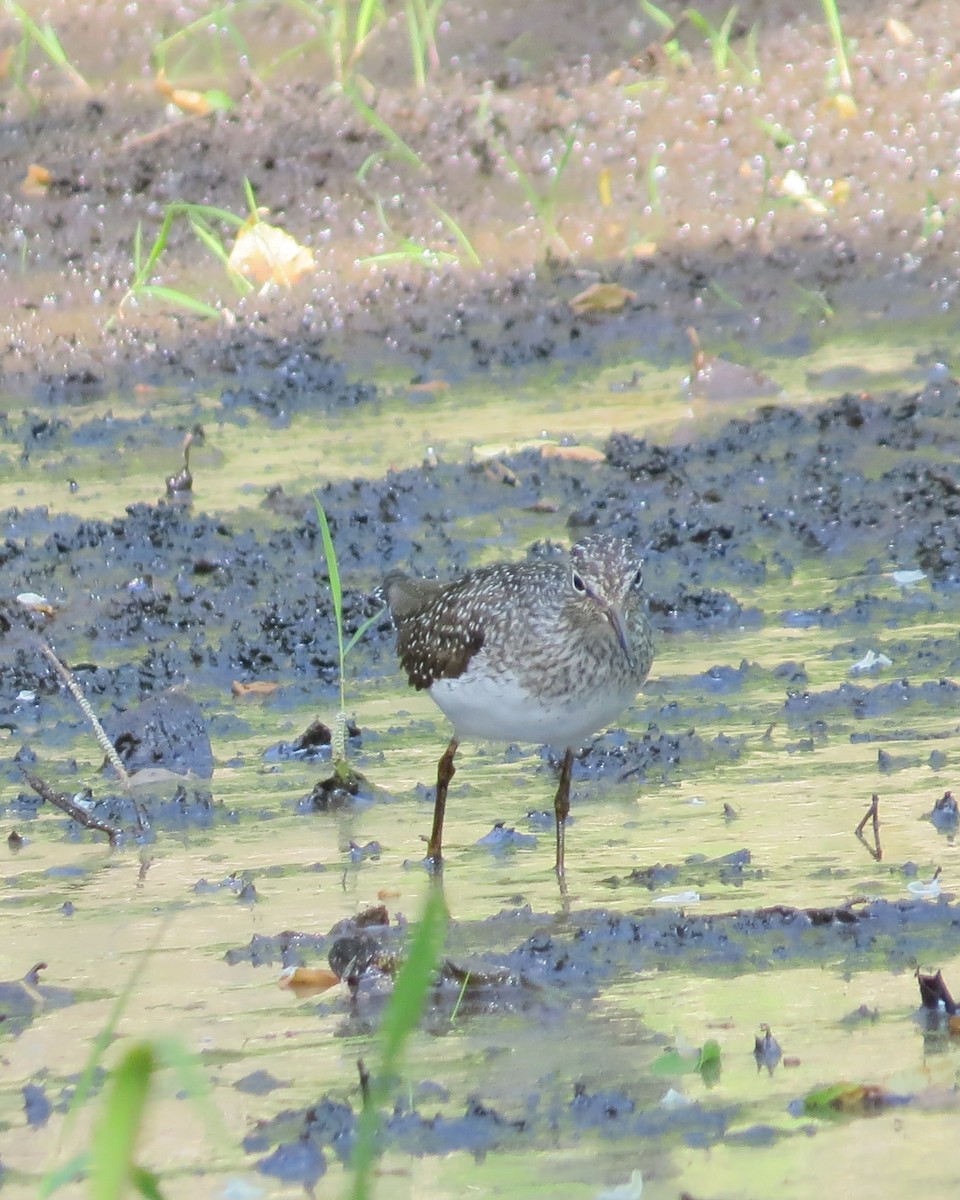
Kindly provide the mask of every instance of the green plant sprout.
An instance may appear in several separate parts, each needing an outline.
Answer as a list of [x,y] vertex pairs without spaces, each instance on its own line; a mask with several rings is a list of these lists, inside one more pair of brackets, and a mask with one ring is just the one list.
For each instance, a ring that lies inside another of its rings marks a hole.
[[682,47],[678,38],[674,34],[683,18],[675,20],[670,14],[656,5],[650,0],[639,0],[640,9],[664,32],[663,49],[668,61],[677,69],[684,70],[692,67],[692,61],[690,55]]
[[226,210],[212,206],[176,201],[166,205],[161,226],[148,252],[144,253],[142,224],[138,221],[133,244],[133,277],[117,308],[119,314],[129,301],[149,298],[163,300],[183,308],[199,316],[217,319],[222,315],[217,308],[182,290],[150,283],[159,259],[166,249],[173,224],[178,219],[185,218],[199,241],[222,263],[234,285],[241,294],[251,291],[254,286],[230,266],[228,253],[212,226],[212,222],[218,221],[240,228],[246,219]]
[[[441,266],[458,263],[460,259],[456,254],[423,245],[408,237],[396,233],[387,220],[380,196],[374,196],[374,203],[382,229],[396,244],[397,248],[377,254],[361,257],[357,262],[367,265],[388,265],[402,262],[419,264],[429,269],[435,269]],[[481,261],[468,237],[454,219],[444,210],[431,202],[431,206],[447,229],[453,234],[463,252],[473,265],[480,266]]]
[[531,177],[519,164],[500,139],[494,139],[513,172],[540,226],[541,232],[548,243],[556,243],[564,254],[569,254],[569,249],[559,232],[559,220],[557,214],[558,189],[570,162],[578,128],[574,126],[566,139],[558,164],[546,189],[542,191],[535,185]]
[[410,940],[407,956],[397,976],[393,992],[385,1009],[379,1032],[380,1050],[378,1069],[370,1081],[358,1123],[356,1138],[351,1159],[352,1177],[348,1193],[349,1200],[369,1200],[373,1170],[378,1153],[377,1141],[381,1122],[381,1108],[387,1100],[392,1081],[398,1070],[405,1047],[418,1024],[435,969],[444,945],[447,922],[446,906],[442,889],[431,885],[421,917]]
[[[383,117],[367,104],[354,85],[350,84],[343,89],[344,96],[348,99],[364,122],[381,134],[387,143],[390,153],[419,170],[425,171],[426,167],[422,159],[396,132]],[[383,153],[379,151],[369,155],[357,172],[358,181],[362,182],[371,167],[382,159]]]
[[331,756],[336,774],[342,778],[351,774],[346,764],[347,730],[347,717],[345,701],[345,663],[347,655],[373,624],[381,618],[386,609],[381,609],[358,627],[348,641],[344,642],[343,617],[343,595],[337,555],[326,514],[318,495],[314,493],[314,499],[333,604],[338,651],[339,677],[339,707],[331,740]]
[[[158,72],[165,71],[171,75],[181,74],[188,67],[190,59],[196,56],[198,50],[211,36],[213,49],[213,69],[219,75],[224,76],[228,72],[223,56],[223,43],[225,39],[232,43],[239,60],[251,61],[250,47],[232,18],[242,6],[234,1],[214,6],[199,17],[158,42],[152,53],[153,66]],[[171,63],[172,51],[180,51],[180,57]]]
[[928,190],[926,196],[926,201],[922,210],[922,218],[919,236],[925,242],[934,237],[941,232],[957,210],[957,206],[953,201],[945,206],[936,198],[932,191]]
[[732,50],[731,43],[732,29],[738,10],[734,5],[727,12],[719,26],[715,26],[701,13],[697,9],[687,8],[684,15],[691,25],[706,38],[715,70],[718,76],[725,75],[734,68],[741,77],[747,80],[751,79],[754,73],[749,69],[743,59]]
[[329,0],[319,3],[312,3],[308,0],[283,0],[287,7],[300,14],[318,31],[316,36],[286,52],[268,68],[271,72],[291,57],[300,55],[317,44],[324,49],[330,62],[335,86],[343,91],[352,80],[359,77],[358,65],[371,40],[386,21],[386,13],[382,0]]
[[[173,1069],[178,1089],[198,1105],[212,1139],[226,1145],[227,1137],[219,1116],[209,1100],[210,1086],[192,1054],[175,1038],[157,1037],[131,1043],[109,1076],[103,1107],[93,1133],[89,1149],[81,1151],[62,1165],[51,1168],[43,1177],[38,1188],[38,1200],[45,1200],[60,1188],[88,1175],[91,1200],[120,1200],[132,1188],[147,1200],[162,1200],[158,1176],[138,1165],[135,1158],[138,1139],[147,1118],[152,1085],[161,1069]],[[110,1046],[114,1044],[120,1019],[126,1010],[140,976],[170,923],[164,920],[150,944],[141,953],[128,980],[117,997],[103,1028],[94,1038],[87,1059],[71,1099],[60,1137],[67,1137],[91,1095],[95,1077]]]
[[20,28],[21,36],[13,55],[11,66],[11,75],[19,89],[27,93],[26,76],[30,49],[33,45],[40,50],[52,64],[67,77],[74,86],[84,92],[90,92],[89,85],[83,76],[70,61],[53,26],[48,22],[39,25],[25,10],[22,6],[10,0],[3,0],[4,10]]
[[438,71],[440,63],[436,42],[436,28],[445,0],[406,0],[405,12],[415,84],[421,91],[425,87],[428,70]]
[[821,0],[824,15],[834,48],[838,87],[841,92],[851,96],[853,92],[853,87],[847,52],[847,43],[842,27],[836,0]]

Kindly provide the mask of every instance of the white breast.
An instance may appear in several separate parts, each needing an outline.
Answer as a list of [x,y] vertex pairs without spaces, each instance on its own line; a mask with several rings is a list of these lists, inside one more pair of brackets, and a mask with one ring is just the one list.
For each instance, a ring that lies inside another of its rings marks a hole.
[[598,692],[594,690],[563,699],[553,698],[546,702],[527,691],[513,675],[503,674],[492,676],[468,669],[460,678],[438,680],[429,689],[431,697],[452,723],[458,737],[500,741],[515,741],[578,747],[592,734],[613,722],[634,699],[635,691]]

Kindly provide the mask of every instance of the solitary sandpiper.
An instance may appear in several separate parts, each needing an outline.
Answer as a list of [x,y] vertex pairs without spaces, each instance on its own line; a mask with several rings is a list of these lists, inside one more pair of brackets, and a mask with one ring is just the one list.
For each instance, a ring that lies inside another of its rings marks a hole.
[[565,558],[500,563],[475,569],[449,582],[410,578],[399,570],[388,573],[382,586],[397,630],[397,654],[412,686],[426,690],[455,727],[439,765],[433,825],[426,858],[435,869],[442,863],[442,831],[448,786],[455,772],[454,757],[461,738],[535,742],[565,747],[556,799],[556,873],[563,880],[565,831],[574,753],[586,738],[615,719],[632,702],[650,669],[654,647],[642,589],[642,567],[629,543],[609,535],[589,535],[576,544]]

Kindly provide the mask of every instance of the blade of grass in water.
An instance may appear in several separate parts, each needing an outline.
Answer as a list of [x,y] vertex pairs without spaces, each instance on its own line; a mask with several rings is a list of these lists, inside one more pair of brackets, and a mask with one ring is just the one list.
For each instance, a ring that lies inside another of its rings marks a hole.
[[393,993],[385,1010],[380,1030],[380,1062],[358,1122],[357,1137],[351,1161],[353,1173],[348,1200],[368,1200],[377,1152],[377,1141],[381,1121],[380,1108],[387,1098],[390,1080],[397,1071],[408,1040],[418,1025],[424,1004],[445,940],[447,917],[444,895],[438,887],[431,887],[421,918],[411,938],[407,956],[397,977]]

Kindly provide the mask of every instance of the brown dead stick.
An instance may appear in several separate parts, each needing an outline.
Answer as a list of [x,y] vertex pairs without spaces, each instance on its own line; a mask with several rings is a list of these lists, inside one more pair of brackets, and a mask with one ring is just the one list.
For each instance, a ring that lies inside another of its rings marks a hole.
[[65,794],[56,792],[43,780],[34,775],[26,774],[25,779],[31,788],[44,800],[65,813],[83,827],[103,832],[107,835],[112,846],[116,844],[121,832],[118,828],[96,817]]
[[[883,855],[879,832],[879,795],[874,793],[867,811],[855,830],[855,834],[871,855],[878,862],[882,861]],[[872,819],[874,846],[870,846],[863,832],[867,824]]]
[[871,803],[867,811],[857,827],[855,832],[861,836],[868,821],[872,819],[873,823],[874,833],[878,835],[879,829],[879,817],[878,813],[879,805],[879,795],[873,792]]

